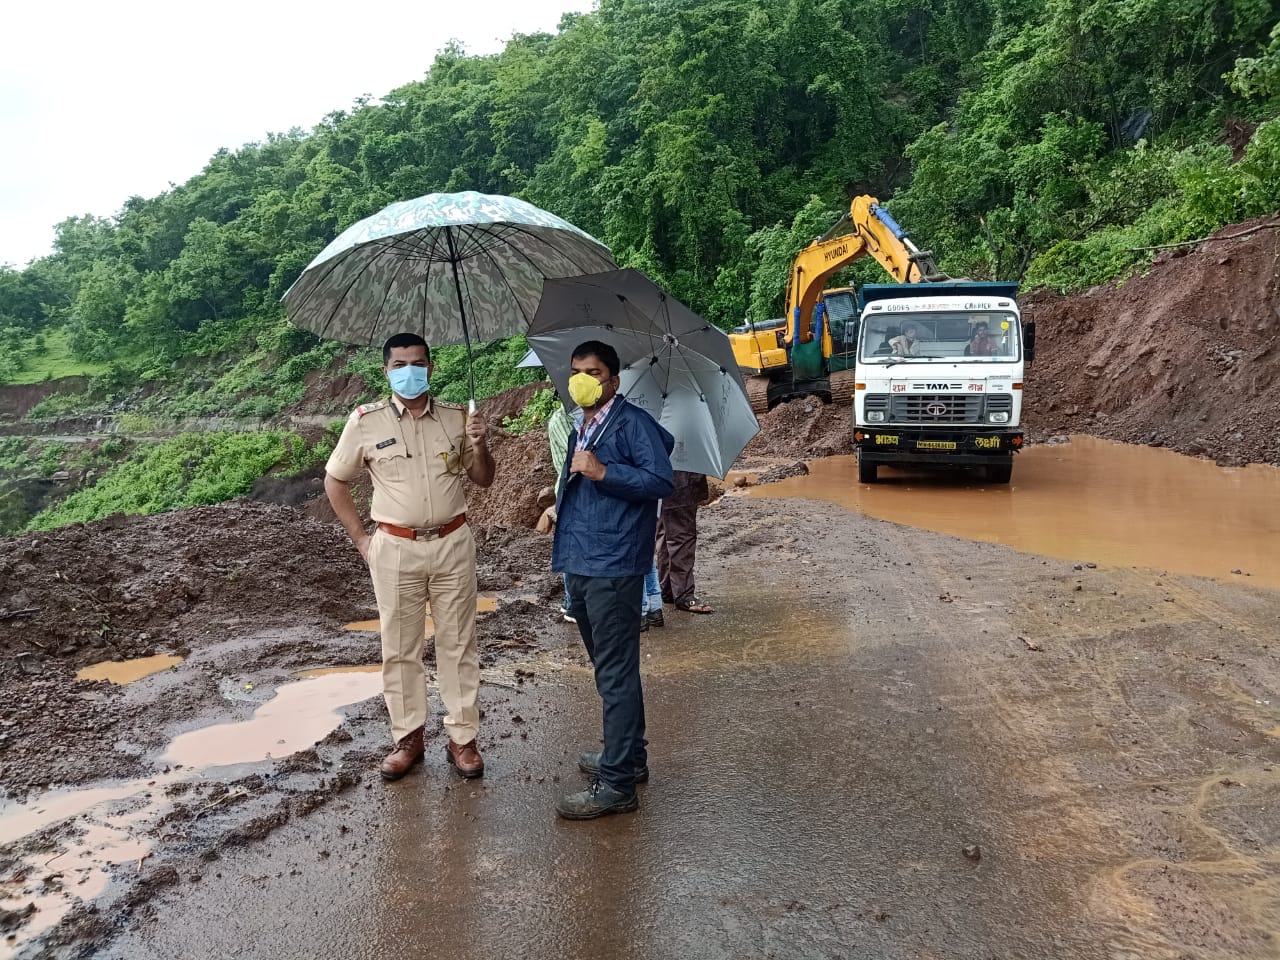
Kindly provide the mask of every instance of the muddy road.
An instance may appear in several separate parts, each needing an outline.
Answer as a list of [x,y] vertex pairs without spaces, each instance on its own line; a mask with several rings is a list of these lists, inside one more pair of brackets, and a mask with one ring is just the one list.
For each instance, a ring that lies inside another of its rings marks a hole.
[[[249,524],[277,568],[263,585],[240,568],[227,596],[207,570],[198,597],[170,588],[190,609],[171,617],[171,637],[139,620],[149,639],[122,652],[185,658],[124,686],[74,678],[100,651],[67,627],[71,653],[44,652],[36,675],[4,674],[8,700],[19,683],[42,685],[51,716],[84,734],[42,738],[38,714],[5,726],[7,803],[0,810],[4,956],[190,958],[426,955],[464,957],[939,957],[1280,958],[1280,594],[1253,576],[1196,577],[1173,569],[1111,561],[1090,552],[1059,559],[886,522],[819,500],[726,496],[701,513],[700,583],[717,616],[667,615],[668,627],[644,634],[644,661],[653,776],[636,815],[571,825],[552,816],[554,798],[580,782],[575,754],[597,742],[599,710],[573,628],[555,621],[555,583],[541,575],[546,543],[525,532],[494,534],[482,544],[482,587],[495,609],[483,616],[485,780],[465,783],[450,774],[437,731],[422,769],[390,786],[375,775],[387,738],[376,673],[314,671],[373,663],[377,636],[342,626],[368,616],[370,598],[337,575],[290,566],[285,545],[303,524],[319,553],[342,545],[286,508],[231,506],[198,513],[206,538],[221,511]],[[143,555],[154,519],[122,522],[112,536]],[[958,483],[952,492],[974,500],[1012,494]],[[253,617],[235,618],[236,595]],[[77,549],[93,551],[92,527]]]

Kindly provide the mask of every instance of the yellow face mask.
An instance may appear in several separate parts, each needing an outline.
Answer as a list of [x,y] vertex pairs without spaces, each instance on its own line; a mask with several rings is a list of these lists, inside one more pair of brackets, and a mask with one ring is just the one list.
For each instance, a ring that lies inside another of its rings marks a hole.
[[592,408],[603,394],[603,385],[597,380],[588,374],[580,372],[575,374],[568,380],[568,387],[571,398],[582,408]]

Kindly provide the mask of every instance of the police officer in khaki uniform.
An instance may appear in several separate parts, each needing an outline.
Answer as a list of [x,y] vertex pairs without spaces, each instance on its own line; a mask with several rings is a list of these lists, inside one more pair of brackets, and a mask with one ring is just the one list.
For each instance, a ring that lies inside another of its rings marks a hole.
[[[395,781],[424,757],[423,729],[427,714],[426,676],[423,661],[424,627],[428,600],[434,625],[438,684],[445,707],[446,757],[462,777],[481,777],[485,765],[477,748],[479,664],[475,627],[477,592],[474,537],[465,519],[464,477],[485,488],[492,482],[495,466],[486,443],[487,423],[479,413],[467,416],[463,408],[434,399],[428,391],[432,367],[428,344],[414,333],[391,336],[384,346],[384,368],[393,392],[392,398],[354,410],[326,467],[325,489],[333,509],[370,569],[381,620],[384,693],[396,746],[379,768],[384,779]],[[351,494],[350,483],[366,466],[374,483],[370,516],[378,525],[371,536],[364,531]]]

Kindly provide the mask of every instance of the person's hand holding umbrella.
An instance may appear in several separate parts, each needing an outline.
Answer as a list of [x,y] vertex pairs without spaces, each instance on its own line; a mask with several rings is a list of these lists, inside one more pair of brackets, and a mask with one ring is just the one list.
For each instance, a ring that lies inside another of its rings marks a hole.
[[[465,431],[467,436],[478,453],[487,450],[487,443],[488,423],[483,413],[473,409],[468,414]],[[481,478],[476,481],[482,486],[486,486],[493,480],[491,468],[487,473],[487,480]],[[493,467],[491,458],[480,457],[477,462]]]

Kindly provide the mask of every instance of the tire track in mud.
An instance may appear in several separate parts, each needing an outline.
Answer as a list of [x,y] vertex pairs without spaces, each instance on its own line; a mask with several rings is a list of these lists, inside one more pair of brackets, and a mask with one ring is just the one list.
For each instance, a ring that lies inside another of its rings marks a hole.
[[[1017,605],[989,601],[964,603],[964,613],[995,621],[1021,667],[1016,692],[984,679],[981,666],[968,707],[1001,718],[990,730],[1002,739],[1002,748],[1036,770],[1045,792],[1053,856],[1081,852],[1081,837],[1092,837],[1096,865],[1088,907],[1102,921],[1117,955],[1137,957],[1276,956],[1280,909],[1280,827],[1259,828],[1280,804],[1274,735],[1280,709],[1263,701],[1266,689],[1276,689],[1276,657],[1269,654],[1268,623],[1276,620],[1276,594],[1148,570],[1086,570],[1028,583],[1016,574],[1009,586],[1017,593],[1040,586]],[[945,596],[972,589],[972,573],[962,577],[944,553],[923,561]],[[1185,679],[1188,666],[1207,665],[1211,675]],[[1212,728],[1196,717],[1199,708],[1223,720]],[[1244,816],[1239,799],[1223,792],[1254,793]],[[1215,637],[1213,651],[1200,650],[1206,637]],[[1220,826],[1205,820],[1211,811],[1225,820]],[[1029,637],[1041,650],[1031,651],[1018,638]],[[1248,674],[1244,684],[1230,673],[1233,667]],[[1132,857],[1116,862],[1116,844]],[[1022,569],[1043,563],[1026,556]]]

